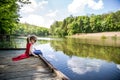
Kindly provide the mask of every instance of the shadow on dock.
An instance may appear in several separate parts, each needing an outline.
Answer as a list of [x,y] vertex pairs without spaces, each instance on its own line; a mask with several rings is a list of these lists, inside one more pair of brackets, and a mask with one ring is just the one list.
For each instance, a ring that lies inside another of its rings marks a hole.
[[25,50],[20,49],[22,50],[16,49],[18,50],[12,49],[14,50],[0,50],[0,80],[69,80],[69,78],[63,74],[63,73],[58,70],[50,63],[46,60],[43,56],[39,55],[39,58],[32,57],[25,59],[15,62],[14,62],[10,59],[15,56],[17,56],[24,52]]

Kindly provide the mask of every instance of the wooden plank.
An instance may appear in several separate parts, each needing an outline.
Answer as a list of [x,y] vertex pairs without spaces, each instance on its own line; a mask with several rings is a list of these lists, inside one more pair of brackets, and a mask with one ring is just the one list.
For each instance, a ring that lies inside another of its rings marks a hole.
[[[60,71],[57,69],[48,61],[41,55],[39,55],[40,60],[41,60],[51,69],[53,73],[55,73],[60,80],[69,80],[69,78]],[[0,49],[1,50],[25,50],[25,48],[3,48],[5,49]],[[26,60],[27,60],[27,59],[26,58]]]
[[27,48],[0,48],[0,50],[25,50]]
[[12,57],[20,55],[22,51],[18,50],[13,50],[9,51],[5,50],[4,51],[0,51],[1,55],[0,53],[0,80],[60,80],[62,79],[58,79],[55,73],[52,72],[48,66],[46,66],[46,65],[41,59],[34,57],[30,56],[32,57],[25,59],[15,62],[14,63],[11,59]]

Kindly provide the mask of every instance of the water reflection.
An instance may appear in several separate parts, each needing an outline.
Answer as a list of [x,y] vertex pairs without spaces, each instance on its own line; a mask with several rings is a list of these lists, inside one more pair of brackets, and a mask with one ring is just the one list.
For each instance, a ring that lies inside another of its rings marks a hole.
[[[27,38],[11,38],[11,40],[9,41],[2,41],[0,42],[0,46],[1,50],[3,48],[25,48],[26,46],[26,42],[27,44],[26,39]],[[43,40],[40,40],[38,39],[37,43],[35,43],[39,45],[40,44],[45,44],[49,42],[49,38],[44,38],[46,39],[43,38],[39,38],[41,39]]]
[[109,62],[113,61],[114,62],[118,64],[120,64],[120,48],[118,47],[111,47],[103,46],[88,44],[87,43],[85,44],[80,43],[80,42],[79,40],[69,39],[70,40],[66,39],[68,40],[58,41],[51,41],[51,46],[57,51],[62,51],[66,54],[70,56],[71,56],[75,55],[73,56],[85,57],[85,58],[87,57],[99,59],[106,60]]
[[119,80],[120,70],[118,69],[119,67],[119,61],[120,61],[119,57],[120,55],[118,51],[119,51],[119,48],[111,47],[99,46],[86,44],[82,44],[76,41],[77,42],[71,41],[73,40],[67,41],[69,40],[65,40],[59,41],[53,40],[46,44],[43,44],[39,46],[43,52],[44,53],[43,56],[58,69],[64,73],[66,75],[72,80]]
[[81,58],[73,56],[70,60],[69,59],[67,64],[70,69],[74,72],[78,74],[84,74],[88,72],[93,72],[91,71],[99,72],[99,70],[102,64],[102,61],[95,59],[85,58]]
[[8,41],[0,41],[0,48],[16,48],[17,46],[17,44],[13,38],[12,40]]
[[54,61],[52,60],[57,61],[58,61],[58,60],[54,54],[49,54],[45,56],[51,61]]
[[120,71],[120,64],[117,64],[117,67]]

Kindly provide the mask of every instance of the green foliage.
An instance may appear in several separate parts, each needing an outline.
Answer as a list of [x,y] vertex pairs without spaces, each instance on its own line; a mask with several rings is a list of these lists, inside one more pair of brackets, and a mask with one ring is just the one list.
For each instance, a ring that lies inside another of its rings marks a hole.
[[116,40],[117,40],[117,35],[115,35],[111,37],[111,39]]
[[29,0],[24,1],[26,0],[0,0],[0,34],[4,35],[7,34],[12,34],[15,28],[15,27],[17,24],[19,20],[18,17],[19,19],[19,14],[18,14],[20,7],[21,6],[16,3],[19,2],[24,4],[28,4]]
[[1,1],[0,2],[0,6],[1,4],[0,11],[0,34],[11,34],[12,32],[12,30],[15,25],[18,21],[19,14],[17,12],[19,11],[19,7],[16,2],[18,0],[3,0]]
[[48,36],[49,34],[49,29],[47,28],[36,26],[25,23],[26,24],[20,23],[16,26],[15,32],[14,30],[14,35],[25,35],[23,36],[27,35],[34,34],[38,36]]
[[68,17],[62,21],[57,21],[51,25],[50,29],[51,35],[55,36],[59,36],[63,37],[69,35],[73,35],[79,33],[94,33],[99,32],[114,31],[120,31],[120,11],[118,11],[114,13],[113,12],[111,13],[99,15],[95,15],[93,14],[90,16],[81,16],[73,17],[72,15],[69,17]]
[[107,37],[103,35],[101,38],[102,39],[107,39]]

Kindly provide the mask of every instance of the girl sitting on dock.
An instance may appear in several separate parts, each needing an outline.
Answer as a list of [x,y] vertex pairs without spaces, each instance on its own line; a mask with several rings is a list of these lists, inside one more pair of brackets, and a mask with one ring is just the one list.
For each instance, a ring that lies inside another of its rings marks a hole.
[[13,61],[16,61],[21,60],[27,58],[29,58],[30,55],[32,55],[36,57],[38,57],[39,54],[43,54],[42,53],[40,50],[36,50],[34,46],[34,44],[37,40],[37,37],[34,35],[30,35],[32,36],[28,36],[27,39],[26,49],[25,53],[22,54],[16,57],[12,58]]

